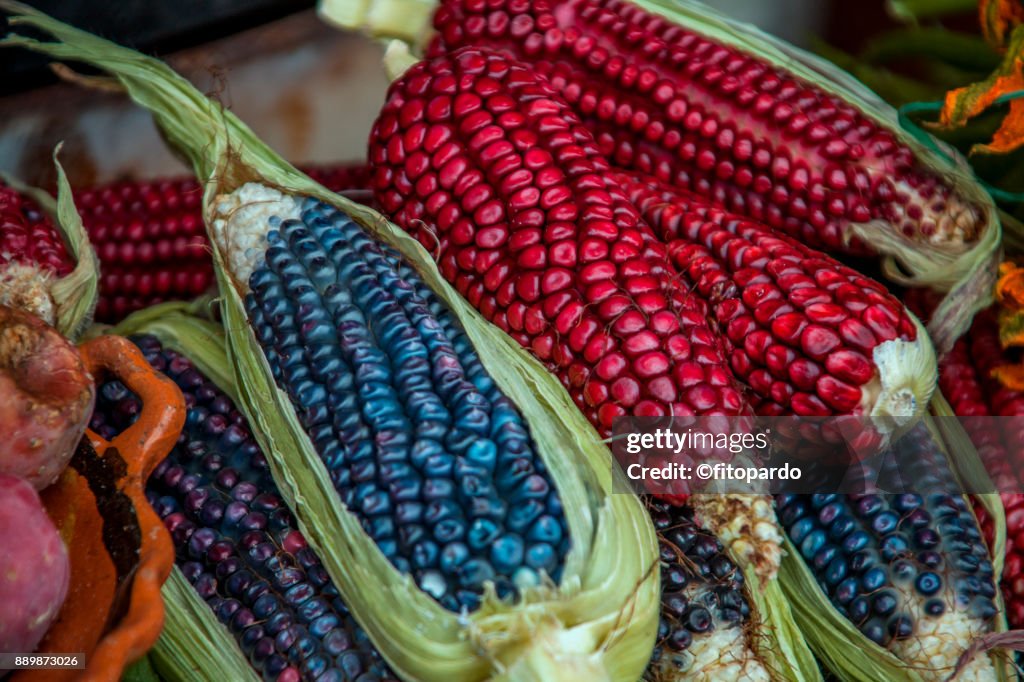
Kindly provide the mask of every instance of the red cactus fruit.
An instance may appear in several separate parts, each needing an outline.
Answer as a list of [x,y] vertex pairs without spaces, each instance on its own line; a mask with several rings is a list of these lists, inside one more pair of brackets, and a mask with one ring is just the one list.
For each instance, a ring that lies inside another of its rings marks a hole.
[[36,491],[27,481],[0,472],[0,543],[4,547],[3,568],[0,572],[0,652],[33,652],[57,617],[68,590],[70,571],[69,556],[59,534],[49,517]]
[[0,439],[5,444],[0,450],[0,472],[23,478],[40,490],[53,483],[64,469],[85,429],[92,411],[94,396],[93,379],[86,369],[76,348],[55,330],[37,317],[24,311],[0,305]]

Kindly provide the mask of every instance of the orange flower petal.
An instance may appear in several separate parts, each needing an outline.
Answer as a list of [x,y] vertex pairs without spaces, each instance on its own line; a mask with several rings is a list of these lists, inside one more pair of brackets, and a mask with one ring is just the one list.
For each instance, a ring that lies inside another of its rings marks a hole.
[[1003,47],[1012,29],[1024,22],[1024,4],[1019,0],[979,0],[979,18],[982,30],[986,40],[992,45],[998,48]]
[[[984,81],[950,91],[946,95],[939,119],[932,127],[943,129],[960,128],[970,119],[985,111],[1004,95],[1024,91],[1024,24],[1014,27],[1003,60],[999,67]],[[1024,144],[1024,100],[1013,100],[1010,104],[1009,111],[1000,127],[989,144],[975,145],[971,153],[1006,153]]]

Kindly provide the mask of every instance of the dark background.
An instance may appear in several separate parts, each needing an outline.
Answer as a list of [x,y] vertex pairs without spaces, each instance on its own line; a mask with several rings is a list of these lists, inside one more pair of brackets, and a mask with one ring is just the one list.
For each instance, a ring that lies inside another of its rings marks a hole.
[[[26,3],[62,21],[150,54],[166,54],[198,45],[269,22],[315,6],[314,0],[72,0],[31,0]],[[56,80],[47,67],[47,58],[20,50],[0,50],[0,93],[8,94],[51,83]],[[3,21],[3,33],[7,32],[6,21]]]
[[[163,55],[199,45],[315,6],[314,0],[122,0],[113,2],[92,0],[30,0],[30,4],[63,21],[151,54]],[[818,38],[845,52],[854,53],[872,37],[897,25],[887,14],[884,0],[849,1],[845,0],[809,0],[820,15]],[[52,83],[56,79],[49,71],[43,57],[18,51],[0,50],[0,94],[9,94]],[[975,11],[960,16],[943,18],[943,25],[970,31],[976,30],[977,22]],[[748,0],[761,14],[772,13],[771,5],[790,11],[794,3],[783,0]],[[808,42],[797,36],[784,36],[806,46]],[[736,3],[720,8],[736,10]],[[707,0],[711,6],[720,5],[714,0]]]

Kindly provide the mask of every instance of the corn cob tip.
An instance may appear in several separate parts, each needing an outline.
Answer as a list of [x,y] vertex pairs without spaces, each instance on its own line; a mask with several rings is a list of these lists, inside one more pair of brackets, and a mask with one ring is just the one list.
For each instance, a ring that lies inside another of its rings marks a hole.
[[52,326],[56,324],[56,307],[50,293],[50,288],[54,279],[52,273],[33,264],[12,262],[0,267],[0,304],[30,312]]
[[922,414],[926,408],[936,387],[938,378],[937,360],[934,348],[924,328],[916,318],[911,317],[917,329],[916,338],[912,341],[896,339],[881,343],[873,350],[873,359],[877,369],[875,378],[864,389],[864,400],[867,406],[864,413],[872,417],[892,419],[896,427],[903,427],[913,418]]
[[781,562],[783,538],[770,496],[729,494],[693,495],[689,500],[701,525],[715,533],[738,564],[752,567],[763,584],[775,578]]
[[247,292],[249,278],[262,262],[267,242],[267,236],[275,223],[274,219],[280,220],[298,218],[300,214],[300,206],[295,197],[283,193],[276,189],[255,183],[247,183],[231,193],[219,196],[215,204],[216,217],[213,222],[213,237],[226,259],[228,267],[243,294]]
[[585,627],[577,628],[566,628],[555,621],[548,626],[538,627],[530,636],[526,651],[519,654],[511,665],[496,680],[538,679],[555,681],[584,679],[596,682],[612,682],[611,677],[590,629]]
[[648,500],[648,507],[659,536],[662,593],[658,643],[644,679],[650,682],[664,682],[686,679],[709,681],[728,679],[761,681],[770,679],[754,636],[763,622],[751,599],[752,593],[760,588],[748,586],[744,573],[731,556],[723,538],[710,530],[698,519],[697,505],[716,496],[696,495],[690,498],[692,506],[684,507],[672,505],[662,500]]
[[415,56],[411,53],[409,44],[400,40],[391,40],[387,46],[383,60],[384,65],[389,81],[394,81],[401,77],[417,60]]
[[701,682],[711,682],[728,679],[744,682],[767,682],[772,679],[765,665],[753,652],[746,640],[748,634],[743,627],[717,629],[707,637],[695,639],[689,649],[661,658],[650,672],[651,682],[666,682],[683,679],[695,680]]

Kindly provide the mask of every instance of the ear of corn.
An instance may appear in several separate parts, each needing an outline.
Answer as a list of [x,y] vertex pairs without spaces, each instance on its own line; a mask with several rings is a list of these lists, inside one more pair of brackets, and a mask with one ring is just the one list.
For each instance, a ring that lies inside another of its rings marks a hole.
[[[913,491],[898,495],[783,495],[778,497],[780,519],[787,530],[787,557],[782,566],[783,584],[805,633],[819,657],[840,676],[860,679],[941,680],[949,676],[972,641],[999,628],[993,563],[969,504],[959,488],[938,435],[924,421],[891,447],[901,463],[900,475]],[[1000,680],[1002,673],[987,655],[975,656],[957,679]]]
[[1012,436],[1004,422],[998,429],[985,429],[985,417],[1024,417],[1024,395],[1003,386],[990,374],[995,367],[1011,359],[1000,343],[998,325],[994,311],[986,310],[976,317],[968,334],[959,340],[940,365],[940,387],[952,414],[965,418],[963,423],[1000,495],[977,495],[976,507],[987,539],[996,557],[1002,560],[1001,581],[1008,625],[1012,628],[1024,628],[1024,502],[1024,494],[1011,492],[1020,489],[1019,459],[1020,439]]
[[0,303],[29,311],[55,327],[66,336],[75,338],[91,321],[97,295],[98,265],[77,213],[66,177],[57,159],[58,147],[53,156],[58,176],[58,193],[56,201],[47,193],[26,186],[9,177],[0,177]]
[[[102,186],[78,189],[75,193],[76,204],[91,242],[101,263],[100,295],[94,318],[99,322],[115,324],[131,312],[169,300],[189,300],[205,292],[214,282],[213,266],[201,212],[202,190],[193,178],[170,178],[145,182],[120,181]],[[331,191],[362,190],[368,187],[368,172],[364,164],[342,164],[335,166],[314,166],[304,169],[310,176]]]
[[821,680],[817,665],[791,620],[777,580],[764,581],[752,571],[743,569],[729,556],[730,552],[715,536],[700,527],[692,509],[652,499],[648,501],[648,508],[659,536],[662,594],[658,645],[643,679],[654,682],[685,679],[711,682],[725,679],[748,680]]
[[[224,202],[244,199],[245,192],[231,194],[252,180],[262,183],[270,192],[287,191],[287,197],[309,196],[344,210],[369,233],[398,251],[450,310],[479,353],[485,370],[525,416],[533,440],[560,494],[572,541],[559,584],[522,590],[515,604],[488,598],[474,613],[458,616],[445,609],[395,568],[354,517],[339,505],[333,485],[286,394],[276,388],[271,369],[248,322],[240,295],[247,283],[234,279],[228,267],[229,253],[214,249],[230,351],[245,410],[264,448],[285,501],[294,510],[304,536],[317,548],[347,605],[394,670],[401,676],[441,680],[462,679],[630,679],[639,676],[649,657],[656,624],[657,577],[654,534],[644,510],[633,496],[612,494],[609,454],[554,380],[504,335],[488,325],[445,283],[428,255],[412,240],[372,211],[323,190],[274,154],[228,112],[224,112],[161,63],[66,26],[20,5],[12,24],[38,27],[58,37],[61,43],[40,43],[19,37],[5,41],[99,66],[115,75],[138,102],[150,108],[168,140],[190,159],[206,189],[205,217],[212,226],[219,194]],[[234,216],[261,219],[255,204]]]
[[[445,0],[434,15],[435,39],[428,55],[472,45],[501,49],[526,61],[564,95],[596,135],[602,150],[616,164],[647,172],[725,204],[731,210],[790,233],[812,245],[847,252],[864,252],[866,243],[886,256],[884,270],[893,281],[950,292],[931,331],[938,347],[944,351],[966,327],[972,315],[989,301],[1000,230],[992,200],[973,180],[964,162],[945,146],[936,151],[902,130],[892,109],[854,79],[828,63],[693,1],[642,0],[491,2]],[[389,35],[394,25],[386,20],[422,7],[418,0],[380,0],[347,7],[332,17],[337,24]],[[324,2],[320,13],[329,16],[342,3]]]
[[691,287],[709,302],[711,319],[716,321],[729,346],[731,369],[758,395],[753,407],[758,415],[791,414],[799,416],[851,415],[894,418],[899,424],[925,411],[935,386],[937,372],[934,352],[921,324],[884,287],[806,245],[715,206],[693,194],[676,189],[652,177],[620,172],[612,177],[642,213],[656,235],[668,243],[669,255]]
[[[170,376],[184,392],[189,411],[184,431],[172,453],[156,468],[147,485],[147,496],[174,538],[177,555],[174,583],[164,590],[171,616],[157,649],[163,671],[175,678],[189,675],[191,661],[202,661],[204,674],[223,668],[225,662],[241,663],[225,680],[252,671],[269,680],[315,679],[372,680],[395,679],[348,611],[316,554],[306,543],[293,518],[281,500],[265,459],[231,398],[208,376],[231,377],[221,328],[181,314],[172,304],[127,319],[111,333],[130,334],[151,364]],[[92,428],[107,439],[129,425],[138,413],[138,400],[117,381],[103,383]],[[209,638],[196,638],[193,624],[179,621],[186,614],[193,615]]]

